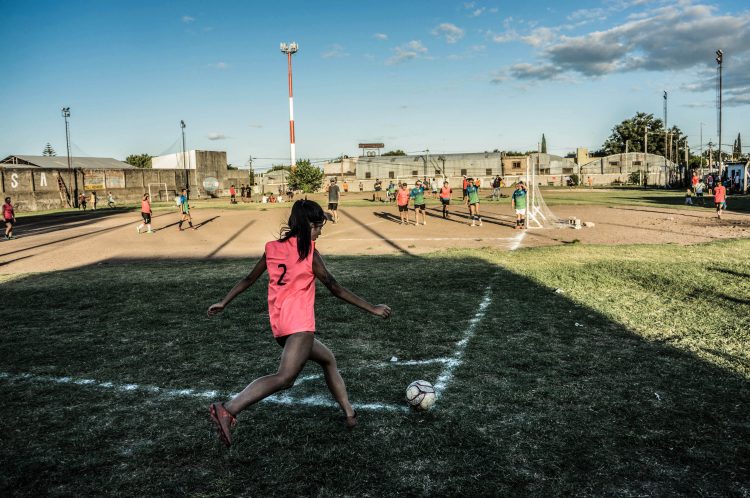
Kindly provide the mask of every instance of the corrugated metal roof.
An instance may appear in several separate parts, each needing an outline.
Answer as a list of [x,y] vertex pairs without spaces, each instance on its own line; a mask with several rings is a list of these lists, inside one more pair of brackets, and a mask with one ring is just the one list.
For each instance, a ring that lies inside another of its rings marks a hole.
[[[68,165],[66,156],[42,156],[20,155],[11,155],[0,161],[0,166],[15,165],[14,158],[18,159],[18,163],[26,163],[24,164],[16,164],[20,167],[36,167],[50,169],[67,169]],[[79,157],[71,157],[71,167],[85,169],[135,169],[135,167],[127,163],[111,158]]]

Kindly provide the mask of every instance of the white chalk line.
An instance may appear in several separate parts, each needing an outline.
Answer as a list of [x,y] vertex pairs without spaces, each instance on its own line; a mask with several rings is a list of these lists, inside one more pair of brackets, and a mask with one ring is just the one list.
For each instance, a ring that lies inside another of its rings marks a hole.
[[478,234],[477,236],[473,237],[421,237],[399,238],[364,237],[362,238],[337,238],[336,241],[475,241],[479,239],[482,241],[514,241],[519,237],[484,237]]
[[467,346],[471,338],[475,335],[478,323],[483,319],[487,309],[491,302],[491,286],[487,285],[483,298],[474,316],[469,320],[469,324],[463,335],[462,339],[457,342],[454,352],[449,361],[445,362],[443,370],[439,375],[434,385],[437,394],[440,396],[452,380],[455,369],[462,364],[464,354]]
[[522,242],[525,237],[526,233],[525,231],[521,231],[515,238],[514,236],[514,241],[511,245],[509,250],[514,251],[519,248]]
[[432,358],[434,359],[416,360],[407,360],[403,361],[401,360],[385,362],[377,366],[383,367],[392,366],[407,366],[424,365],[428,365],[438,363],[445,364],[454,361],[452,358]]
[[[10,381],[19,381],[43,383],[65,384],[92,387],[126,393],[143,393],[157,395],[167,398],[185,397],[211,399],[228,399],[234,397],[238,393],[229,393],[216,390],[207,390],[203,391],[190,388],[180,389],[165,388],[151,385],[123,384],[107,381],[103,382],[93,379],[79,378],[67,376],[59,377],[44,375],[36,375],[28,373],[12,374],[5,372],[0,372],[0,379]],[[337,404],[329,398],[316,395],[297,397],[284,393],[270,396],[261,401],[281,405],[294,406],[299,405],[319,407],[329,407],[338,408]],[[353,403],[354,408],[365,411],[407,412],[409,407],[398,405],[379,403]],[[312,375],[298,378],[294,386],[322,378],[322,375]]]

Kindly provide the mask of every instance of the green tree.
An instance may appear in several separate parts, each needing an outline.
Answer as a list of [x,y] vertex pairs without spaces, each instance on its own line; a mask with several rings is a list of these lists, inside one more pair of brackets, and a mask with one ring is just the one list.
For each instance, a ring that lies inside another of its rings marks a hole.
[[541,144],[541,153],[546,154],[547,152],[547,147],[546,138],[544,134],[543,133]]
[[230,170],[238,170],[239,168],[234,166],[230,163],[227,164],[227,169]]
[[52,156],[56,156],[56,151],[54,150],[49,142],[48,141],[43,151],[43,156],[52,157]]
[[309,160],[298,160],[296,164],[295,170],[291,172],[288,178],[288,185],[294,190],[301,190],[306,193],[312,193],[319,190],[323,184],[324,174],[323,170],[312,165]]
[[125,162],[135,167],[140,168],[148,169],[152,168],[152,157],[148,154],[141,154],[137,155],[129,155],[125,160]]
[[386,152],[381,155],[383,156],[405,156],[407,155],[403,150],[399,149],[395,150]]
[[267,170],[267,174],[268,173],[275,171],[286,171],[291,172],[291,168],[290,166],[282,165],[272,165],[272,167]]
[[739,132],[738,135],[734,143],[733,154],[737,159],[741,158],[743,154],[742,153],[741,135]]
[[[606,155],[623,153],[628,142],[628,152],[643,152],[646,132],[648,133],[648,153],[664,155],[665,151],[665,138],[663,122],[650,114],[639,112],[633,118],[627,119],[613,127],[612,133],[603,144],[601,151]],[[673,126],[671,130],[682,136],[680,129]]]

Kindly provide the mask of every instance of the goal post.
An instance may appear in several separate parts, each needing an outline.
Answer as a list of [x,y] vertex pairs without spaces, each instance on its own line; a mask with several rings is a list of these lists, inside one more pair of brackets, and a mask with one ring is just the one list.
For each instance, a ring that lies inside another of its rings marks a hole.
[[168,191],[166,183],[148,183],[148,192],[150,200],[155,201],[155,200],[162,201],[169,201],[170,199],[169,191]]

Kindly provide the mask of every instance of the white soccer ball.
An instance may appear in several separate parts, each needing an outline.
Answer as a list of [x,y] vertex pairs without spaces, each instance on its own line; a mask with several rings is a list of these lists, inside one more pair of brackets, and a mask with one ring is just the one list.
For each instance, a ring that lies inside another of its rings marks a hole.
[[406,401],[412,408],[418,411],[425,411],[430,409],[434,404],[436,400],[436,395],[435,390],[432,384],[423,380],[418,380],[410,383],[406,390]]

